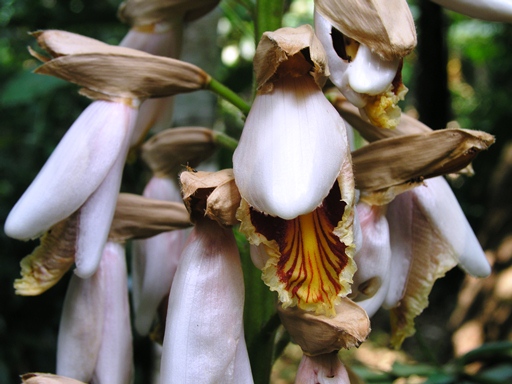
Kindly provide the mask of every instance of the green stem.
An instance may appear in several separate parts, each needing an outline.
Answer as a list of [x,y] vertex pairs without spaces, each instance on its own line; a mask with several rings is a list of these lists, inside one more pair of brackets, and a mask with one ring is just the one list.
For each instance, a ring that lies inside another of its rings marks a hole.
[[218,95],[232,104],[236,107],[243,113],[246,115],[249,113],[250,107],[243,99],[230,89],[225,86],[221,83],[213,78],[212,77],[207,85],[207,89]]
[[256,0],[255,39],[257,45],[263,33],[267,31],[274,31],[282,26],[282,19],[284,12],[284,0]]
[[220,146],[229,150],[234,151],[238,145],[238,141],[230,136],[225,134],[225,133],[217,131],[213,131],[213,137],[214,143]]

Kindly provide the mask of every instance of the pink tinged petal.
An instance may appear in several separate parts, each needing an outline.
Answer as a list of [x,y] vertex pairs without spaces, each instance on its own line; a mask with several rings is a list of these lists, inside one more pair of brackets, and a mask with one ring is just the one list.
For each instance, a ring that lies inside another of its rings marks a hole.
[[400,59],[389,61],[384,61],[377,53],[372,53],[368,47],[361,44],[354,59],[349,65],[347,72],[348,83],[351,89],[358,93],[373,95],[377,95],[384,92],[390,87],[392,82],[396,75],[400,63]]
[[[170,292],[171,285],[187,238],[190,232],[189,230],[178,230],[170,232],[166,232],[148,239],[134,241],[133,256],[133,271],[137,277],[134,281],[134,295],[135,327],[139,334],[144,335],[148,334],[158,307],[163,298]],[[177,184],[169,179],[153,177],[145,188],[143,195],[149,198],[178,202],[183,200]]]
[[155,26],[157,27],[153,33],[143,32],[134,29],[130,29],[119,45],[125,47],[131,48],[146,52],[154,55],[175,58],[179,57],[181,50],[183,34],[183,22],[178,19],[172,22],[158,25]]
[[303,355],[303,356],[299,365],[295,381],[296,384],[350,384],[350,382],[347,370],[335,352],[335,353],[325,354],[314,356]]
[[388,291],[389,285],[389,275],[391,267],[391,255],[389,226],[385,216],[385,208],[360,203],[356,206],[363,236],[362,246],[354,258],[358,269],[354,275],[353,290],[353,300],[366,311],[369,317],[373,316],[382,305]]
[[406,287],[412,260],[413,248],[413,203],[413,191],[408,191],[397,196],[388,206],[386,214],[390,231],[391,255],[391,263],[392,267],[389,272],[390,287],[383,306],[386,308],[392,308],[398,305],[404,294]]
[[431,0],[440,5],[456,12],[461,13],[474,18],[490,21],[505,22],[512,22],[512,1],[508,0]]
[[134,119],[135,110],[123,104],[104,101],[96,101],[86,108],[65,135],[35,179],[11,211],[6,221],[5,232],[12,237],[25,240],[38,237],[52,226],[69,216],[78,209],[101,184],[123,148],[123,142],[127,132],[127,128]]
[[446,180],[442,177],[437,177],[425,181],[425,186],[418,187],[413,190],[420,208],[433,226],[445,240],[457,257],[459,265],[463,270],[472,275],[478,277],[485,277],[490,274],[491,269],[483,251],[457,200]]
[[121,183],[122,175],[128,148],[129,141],[133,131],[134,117],[127,124],[125,128],[126,133],[123,139],[122,148],[116,160],[101,184],[80,209],[79,226],[77,236],[77,241],[75,257],[75,262],[76,266],[75,273],[80,277],[85,278],[91,276],[96,270],[99,264],[108,235],[114,214]]
[[101,344],[104,312],[105,291],[103,275],[103,271],[99,270],[94,276],[87,279],[82,279],[75,275],[72,275],[65,299],[59,328],[57,352],[57,363],[56,374],[69,377],[85,382],[89,382],[93,374]]
[[315,31],[317,36],[321,42],[325,50],[327,55],[330,74],[330,79],[335,86],[340,90],[350,103],[359,108],[363,108],[367,102],[361,95],[352,89],[349,83],[348,71],[350,63],[339,57],[334,48],[331,33],[332,25],[317,12],[314,13]]
[[237,383],[253,383],[248,366],[248,358],[244,347],[243,320],[244,284],[238,250],[231,230],[222,228],[212,221],[204,219],[197,223],[185,249],[172,286],[170,295],[161,366],[161,383]]
[[342,161],[349,155],[349,151],[346,132],[343,121],[337,112],[327,100],[311,77],[285,78],[276,83],[272,93],[257,95],[246,122],[240,141],[233,158],[235,180],[242,196],[256,210],[286,219],[291,219],[314,210],[328,194],[341,168]]
[[103,285],[106,289],[104,301],[104,313],[101,345],[98,354],[97,362],[93,377],[92,383],[124,384],[132,382],[133,368],[132,335],[131,330],[128,297],[127,274],[124,246],[116,243],[108,242],[105,247],[100,267],[102,271]]

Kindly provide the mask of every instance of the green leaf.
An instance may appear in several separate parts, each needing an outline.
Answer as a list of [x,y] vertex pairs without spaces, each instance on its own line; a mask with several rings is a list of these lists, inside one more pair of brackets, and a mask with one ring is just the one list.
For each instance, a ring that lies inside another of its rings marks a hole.
[[254,266],[250,257],[249,245],[244,235],[234,229],[235,236],[241,256],[244,275],[245,289],[244,328],[250,361],[255,384],[269,384],[271,369],[274,361],[275,335],[280,323],[275,307],[275,296],[263,282],[261,278],[261,271]]
[[37,99],[45,97],[52,93],[57,89],[63,87],[68,86],[69,83],[63,80],[50,76],[39,75],[26,71],[22,71],[11,78],[6,84],[0,94],[0,105],[4,107],[9,107],[32,103]]

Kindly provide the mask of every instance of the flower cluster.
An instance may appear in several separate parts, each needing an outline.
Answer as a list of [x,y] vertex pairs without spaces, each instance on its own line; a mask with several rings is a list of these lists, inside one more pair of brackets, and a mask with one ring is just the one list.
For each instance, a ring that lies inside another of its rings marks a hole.
[[[276,293],[275,316],[304,353],[297,375],[298,383],[350,382],[350,376],[336,352],[361,345],[370,333],[370,319],[381,306],[391,311],[392,343],[397,347],[414,332],[414,320],[428,304],[427,298],[435,280],[457,265],[473,276],[484,277],[490,273],[489,263],[443,175],[466,171],[477,154],[495,142],[491,134],[461,129],[434,131],[402,113],[398,105],[407,92],[401,76],[403,60],[416,46],[416,31],[406,0],[315,0],[315,27],[281,28],[263,33],[254,57],[255,95],[239,142],[207,127],[167,128],[172,112],[173,95],[207,89],[219,92],[215,79],[196,66],[179,60],[183,23],[197,19],[217,6],[217,0],[126,0],[119,9],[119,17],[132,27],[119,47],[55,29],[32,34],[49,57],[31,50],[33,56],[44,62],[35,72],[55,76],[80,85],[82,94],[94,100],[67,132],[32,184],[13,208],[5,224],[5,233],[22,241],[40,237],[40,246],[21,262],[22,277],[14,283],[19,295],[39,295],[54,285],[70,268],[75,267],[64,304],[59,332],[56,374],[27,374],[22,377],[24,383],[75,383],[122,384],[132,382],[134,373],[125,245],[131,243],[131,288],[135,330],[162,344],[160,383],[253,383],[253,374],[244,332],[244,316],[251,316],[251,303],[244,305],[245,289],[239,247],[250,243],[250,257],[268,288]],[[130,150],[139,155],[153,174],[141,196],[119,193],[124,164]],[[512,12],[507,2],[436,1],[457,11],[509,22]],[[233,168],[210,172],[194,170],[220,146],[231,147]],[[354,128],[369,144],[357,149],[351,145]],[[247,112],[242,103],[228,92],[221,94]]]

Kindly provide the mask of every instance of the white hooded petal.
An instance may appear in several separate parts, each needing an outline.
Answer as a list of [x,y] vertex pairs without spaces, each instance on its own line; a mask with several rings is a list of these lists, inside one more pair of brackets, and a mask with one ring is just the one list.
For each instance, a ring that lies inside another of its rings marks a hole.
[[342,162],[348,155],[349,151],[345,127],[341,117],[327,100],[311,77],[281,79],[271,93],[257,95],[248,117],[238,146],[234,154],[233,161],[235,179],[241,195],[252,206],[260,211],[286,219],[291,219],[314,210],[327,195],[340,171]]
[[134,119],[136,111],[123,104],[104,101],[96,101],[86,108],[65,135],[35,179],[11,211],[5,223],[5,231],[8,236],[24,240],[37,237],[54,225],[69,216],[78,209],[101,184],[123,148],[123,142],[127,133],[127,128]]
[[[185,249],[172,286],[169,301],[161,365],[161,384],[174,383],[212,383],[235,384],[252,383],[252,378],[249,374],[247,352],[243,347],[243,319],[244,285],[238,250],[232,232],[207,219],[203,219],[197,223]],[[242,378],[239,373],[245,373]]]
[[297,384],[350,384],[350,380],[346,369],[336,352],[335,353],[325,354],[314,356],[303,355],[303,356],[299,365],[295,382]]
[[105,293],[104,280],[102,276],[103,271],[99,270],[94,276],[87,279],[82,279],[75,275],[72,275],[64,302],[59,329],[57,351],[57,361],[56,374],[69,377],[85,382],[90,382],[95,368],[102,339]]
[[105,290],[104,311],[101,346],[98,352],[98,357],[92,381],[93,384],[123,384],[130,383],[133,373],[132,335],[130,321],[130,315],[128,299],[127,272],[124,245],[109,242],[105,245],[101,266]]
[[354,258],[358,269],[354,275],[353,290],[354,297],[353,300],[366,311],[369,317],[373,316],[382,305],[388,291],[390,270],[392,267],[390,263],[391,259],[390,236],[388,223],[386,219],[384,209],[380,207],[373,207],[360,202],[357,206],[357,211],[363,237],[362,246]]
[[400,63],[400,59],[389,61],[383,60],[378,54],[371,52],[369,48],[362,44],[359,47],[354,59],[350,62],[346,61],[339,57],[334,48],[331,31],[332,25],[316,11],[315,14],[315,27],[316,33],[327,53],[330,72],[330,78],[333,83],[353,105],[362,108],[366,105],[366,101],[362,95],[377,95],[386,91],[390,86],[395,77]]
[[353,61],[349,65],[347,71],[347,80],[351,89],[358,93],[372,95],[377,95],[384,92],[388,89],[396,75],[400,63],[400,59],[389,61],[383,60],[379,55],[371,52],[367,46],[360,44],[357,54]]
[[431,0],[434,2],[453,11],[461,13],[474,18],[490,21],[507,22],[512,22],[512,0]]
[[436,177],[425,182],[425,186],[416,187],[413,191],[416,196],[419,205],[428,219],[431,221],[432,225],[446,241],[458,257],[459,266],[465,271],[473,276],[482,277],[488,276],[491,271],[490,266],[481,247],[458,202],[449,185],[443,177]]
[[[170,292],[171,285],[180,259],[183,248],[190,231],[186,230],[177,230],[157,235],[148,239],[133,241],[133,272],[137,277],[134,281],[134,297],[135,327],[140,335],[146,335],[149,331],[161,300]],[[143,195],[149,198],[177,202],[182,201],[181,193],[175,182],[166,178],[153,177],[145,188]]]
[[315,11],[314,15],[315,31],[318,38],[321,42],[327,54],[330,73],[330,79],[335,86],[340,90],[350,103],[359,108],[363,108],[366,104],[366,100],[359,94],[350,87],[349,81],[347,73],[350,63],[339,57],[334,48],[332,40],[331,31],[332,25],[323,17],[319,13]]
[[114,214],[121,183],[124,166],[135,119],[132,119],[125,128],[126,134],[123,139],[122,148],[115,162],[104,179],[101,184],[80,209],[80,215],[77,236],[77,242],[75,256],[76,274],[83,278],[91,276],[96,270],[99,264],[108,235]]

